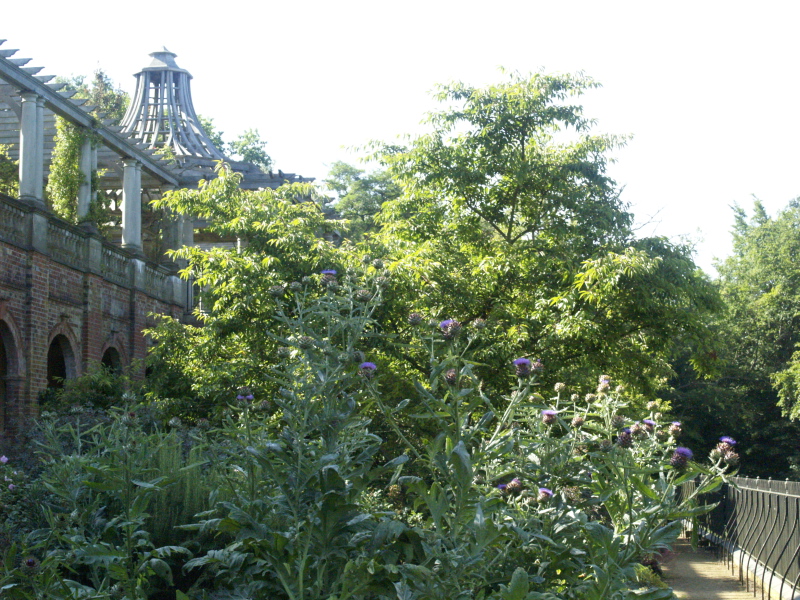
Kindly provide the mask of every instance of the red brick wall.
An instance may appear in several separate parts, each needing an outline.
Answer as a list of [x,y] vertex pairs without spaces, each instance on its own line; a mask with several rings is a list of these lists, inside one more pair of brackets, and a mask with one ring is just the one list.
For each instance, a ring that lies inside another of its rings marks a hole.
[[[124,366],[129,366],[133,360],[145,358],[147,344],[141,330],[153,323],[147,316],[150,312],[167,314],[179,319],[183,313],[182,307],[158,300],[141,291],[129,289],[112,283],[95,274],[72,269],[34,250],[21,249],[0,241],[0,319],[2,323],[7,354],[14,353],[17,373],[8,372],[6,422],[38,414],[37,397],[47,386],[47,356],[50,343],[56,335],[63,334],[70,342],[74,356],[76,373],[81,375],[93,361],[100,361],[105,350],[112,346],[118,350]],[[14,348],[9,348],[8,339],[10,334]]]

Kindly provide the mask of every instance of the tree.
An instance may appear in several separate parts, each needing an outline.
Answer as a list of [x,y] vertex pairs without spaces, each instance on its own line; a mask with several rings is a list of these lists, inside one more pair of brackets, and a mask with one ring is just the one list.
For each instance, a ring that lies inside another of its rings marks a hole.
[[631,217],[621,202],[615,182],[606,173],[610,152],[625,141],[621,137],[591,134],[592,123],[571,100],[597,84],[584,75],[534,75],[528,78],[512,74],[505,83],[477,89],[460,83],[441,87],[437,97],[448,107],[429,116],[430,133],[411,139],[406,147],[378,145],[376,155],[403,190],[399,199],[386,203],[376,220],[383,226],[380,242],[372,250],[386,252],[404,288],[393,310],[394,326],[401,327],[404,311],[418,310],[438,319],[455,318],[466,323],[487,319],[496,337],[487,348],[486,363],[494,352],[510,357],[524,353],[547,358],[552,379],[600,369],[633,378],[640,390],[652,389],[670,373],[667,357],[674,339],[684,336],[702,339],[708,335],[701,315],[718,307],[718,298],[710,283],[695,269],[690,248],[673,245],[662,239],[635,240],[630,229]]
[[336,195],[325,207],[340,217],[349,221],[350,238],[360,239],[364,234],[375,230],[374,218],[385,202],[398,198],[402,191],[387,171],[375,171],[370,173],[338,160],[331,166],[328,176],[323,182],[327,188]]
[[237,160],[254,164],[266,172],[271,169],[273,162],[264,149],[266,142],[262,140],[257,129],[248,129],[229,144],[223,138],[224,132],[219,131],[214,124],[214,119],[200,116],[198,118],[203,129],[217,149]]
[[800,249],[800,203],[794,200],[774,218],[768,215],[762,203],[756,200],[750,217],[741,207],[734,207],[733,254],[717,265],[719,276],[718,284],[725,310],[708,322],[717,340],[711,356],[716,364],[716,375],[710,379],[701,378],[686,360],[686,348],[676,361],[678,377],[671,381],[673,391],[668,394],[679,417],[689,421],[688,434],[697,440],[695,447],[712,447],[720,435],[731,435],[741,442],[745,471],[750,475],[785,477],[791,474],[797,475],[800,459],[796,443],[800,427],[784,417],[798,418],[799,414],[797,402],[797,345],[800,340],[800,271],[797,260]]

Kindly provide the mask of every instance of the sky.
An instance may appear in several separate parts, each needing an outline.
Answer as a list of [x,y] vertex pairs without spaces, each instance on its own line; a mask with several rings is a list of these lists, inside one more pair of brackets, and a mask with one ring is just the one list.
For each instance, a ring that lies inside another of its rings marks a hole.
[[134,74],[150,62],[149,53],[164,47],[177,54],[176,63],[193,74],[192,91],[196,112],[212,119],[228,140],[250,128],[258,129],[277,168],[322,180],[335,160],[357,163],[370,139],[392,142],[399,136],[421,132],[424,114],[438,107],[430,95],[437,85],[454,81],[483,86],[504,80],[499,68],[514,71],[560,73],[583,71],[603,85],[582,98],[586,115],[597,119],[595,132],[631,135],[626,147],[616,151],[610,173],[622,189],[621,196],[636,217],[639,235],[658,235],[693,243],[697,264],[713,276],[713,263],[731,253],[732,205],[750,209],[755,195],[773,215],[800,194],[800,112],[800,54],[796,40],[800,3],[792,1],[675,0],[671,2],[496,0],[492,2],[429,0],[385,2],[355,0],[271,2],[140,1],[129,3],[88,0],[78,3],[44,0],[36,4],[16,2],[0,10],[0,38],[48,75],[89,75],[100,67],[124,90],[134,93]]

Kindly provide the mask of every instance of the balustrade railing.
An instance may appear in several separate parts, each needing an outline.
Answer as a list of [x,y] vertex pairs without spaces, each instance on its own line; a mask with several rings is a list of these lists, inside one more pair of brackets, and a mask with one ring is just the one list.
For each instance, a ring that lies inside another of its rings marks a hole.
[[58,262],[80,271],[93,273],[112,283],[130,289],[134,288],[163,301],[180,305],[190,300],[179,293],[171,277],[172,273],[164,267],[140,258],[69,223],[43,210],[32,207],[16,199],[0,194],[0,240],[26,250],[35,250]]
[[[714,497],[704,496],[702,501],[708,503],[718,502],[715,509],[699,521],[700,533],[718,546],[721,558],[746,588],[755,594],[758,581],[762,599],[795,598],[800,584],[800,482],[768,480],[734,477]],[[687,482],[685,492],[690,494],[695,483]]]

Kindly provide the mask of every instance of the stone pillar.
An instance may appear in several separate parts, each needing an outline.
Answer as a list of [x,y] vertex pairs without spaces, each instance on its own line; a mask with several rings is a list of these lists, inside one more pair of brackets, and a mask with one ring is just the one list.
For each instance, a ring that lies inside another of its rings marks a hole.
[[43,144],[43,135],[38,126],[37,107],[38,96],[31,92],[22,92],[21,96],[22,102],[20,138],[19,183],[20,199],[28,201],[43,207],[44,203],[41,194],[37,195],[37,191],[41,188],[41,182],[37,186],[37,174],[42,172],[41,160]]
[[36,198],[41,199],[44,203],[44,106],[45,102],[43,97],[37,97],[36,103],[37,131],[36,187]]
[[82,144],[80,158],[80,169],[83,179],[78,194],[77,215],[79,223],[88,221],[92,198],[92,142],[88,135]]
[[122,214],[122,248],[142,255],[141,206],[141,196],[140,175],[137,168],[138,162],[132,159],[123,159],[123,191]]

